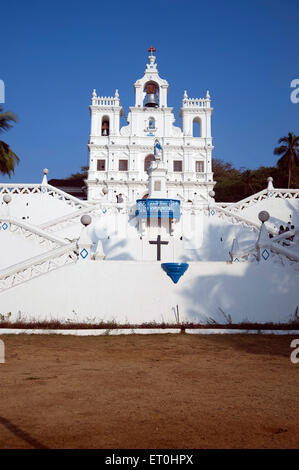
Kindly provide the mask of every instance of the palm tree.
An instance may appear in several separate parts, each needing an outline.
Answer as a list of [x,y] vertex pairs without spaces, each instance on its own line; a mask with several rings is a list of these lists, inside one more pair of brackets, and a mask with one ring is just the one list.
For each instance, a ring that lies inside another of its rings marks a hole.
[[[10,177],[13,172],[14,174],[15,165],[18,164],[19,160],[18,156],[14,153],[7,143],[1,140],[0,141],[0,174],[8,174]],[[3,112],[2,113],[3,109],[0,105],[0,133],[9,130],[12,126],[11,121],[17,122],[17,117],[11,112]]]
[[282,155],[280,159],[277,162],[278,167],[283,170],[288,169],[288,188],[290,188],[292,171],[294,167],[299,165],[299,136],[294,135],[292,132],[289,132],[287,137],[280,138],[278,142],[279,144],[283,143],[284,144],[274,149],[274,155]]

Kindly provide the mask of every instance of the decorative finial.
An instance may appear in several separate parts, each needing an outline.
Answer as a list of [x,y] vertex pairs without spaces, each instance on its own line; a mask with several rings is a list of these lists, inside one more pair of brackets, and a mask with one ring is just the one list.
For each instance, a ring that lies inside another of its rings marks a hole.
[[9,204],[10,203],[12,199],[10,194],[4,194],[3,199],[3,201],[7,204]]
[[115,94],[115,98],[117,98],[118,100],[119,96],[118,89],[116,89]]
[[267,183],[268,181],[267,188],[269,190],[273,190],[274,188],[273,183],[273,179],[271,176],[267,178]]
[[92,98],[96,98],[97,97],[96,90],[97,89],[93,89]]
[[188,99],[187,91],[185,89],[183,99]]
[[209,89],[208,91],[207,89],[206,95],[206,99],[210,99]]
[[[49,169],[45,168],[43,170],[43,175],[42,186],[46,186],[48,182],[47,179],[48,170]],[[44,192],[44,189],[41,191]]]
[[259,220],[263,223],[269,220],[270,216],[270,214],[266,211],[262,211],[260,212],[259,212],[258,216]]
[[90,215],[86,214],[80,217],[82,218],[80,220],[83,226],[84,224],[85,228],[86,226],[90,225],[90,224],[92,220]]

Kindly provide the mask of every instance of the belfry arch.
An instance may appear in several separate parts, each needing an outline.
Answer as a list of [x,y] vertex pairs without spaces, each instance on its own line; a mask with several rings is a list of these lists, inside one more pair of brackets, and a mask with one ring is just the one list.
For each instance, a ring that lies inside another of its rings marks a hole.
[[195,137],[202,137],[202,123],[201,118],[197,116],[197,117],[194,118],[192,122],[192,136]]
[[144,107],[159,107],[159,86],[157,82],[151,81],[149,81],[145,83],[143,91],[144,91],[145,95]]
[[102,117],[101,130],[101,135],[104,136],[109,136],[110,132],[110,120],[109,116],[105,115]]

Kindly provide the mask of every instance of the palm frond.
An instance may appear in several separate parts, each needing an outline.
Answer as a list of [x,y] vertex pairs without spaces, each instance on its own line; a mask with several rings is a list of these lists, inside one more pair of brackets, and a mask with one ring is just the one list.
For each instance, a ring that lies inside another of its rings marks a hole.
[[287,137],[281,137],[278,141],[278,143],[284,143],[289,144],[289,138]]
[[286,152],[287,152],[288,148],[287,146],[279,146],[281,147],[276,147],[274,150],[274,154],[276,155],[280,155]]
[[14,113],[7,111],[9,112],[1,113],[0,116],[0,132],[6,131],[10,129],[12,126],[13,125],[9,123],[12,122],[10,121],[17,122],[17,118],[14,114]]
[[11,149],[8,144],[3,141],[0,141],[0,173],[3,174],[8,174],[10,177],[12,173],[13,175],[15,170],[15,165],[19,163],[19,158]]

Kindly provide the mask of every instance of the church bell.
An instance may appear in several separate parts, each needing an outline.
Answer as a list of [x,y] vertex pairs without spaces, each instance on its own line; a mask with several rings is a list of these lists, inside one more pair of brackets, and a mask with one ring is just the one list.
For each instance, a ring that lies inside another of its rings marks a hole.
[[148,84],[146,88],[147,98],[147,100],[145,104],[145,107],[158,107],[158,104],[156,100],[157,86],[154,84]]
[[103,121],[102,126],[102,136],[108,136],[109,134],[109,122],[107,121]]

